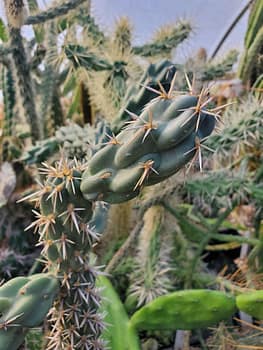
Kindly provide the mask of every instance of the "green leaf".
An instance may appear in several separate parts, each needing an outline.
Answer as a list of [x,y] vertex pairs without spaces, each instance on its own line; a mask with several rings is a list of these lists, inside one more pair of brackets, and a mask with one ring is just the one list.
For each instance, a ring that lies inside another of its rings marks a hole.
[[129,322],[128,316],[122,303],[118,295],[111,284],[111,283],[107,278],[103,276],[99,276],[97,283],[98,286],[103,288],[101,294],[102,294],[103,300],[101,308],[101,311],[106,313],[105,321],[108,326],[107,327],[102,334],[102,338],[106,340],[108,345],[111,350],[140,350],[138,335]]

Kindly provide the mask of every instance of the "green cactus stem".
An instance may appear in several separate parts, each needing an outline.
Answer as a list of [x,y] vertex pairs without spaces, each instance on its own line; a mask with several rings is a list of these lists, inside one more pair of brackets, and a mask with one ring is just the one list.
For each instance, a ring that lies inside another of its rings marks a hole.
[[263,291],[261,290],[258,290],[254,291],[238,295],[236,299],[236,303],[239,310],[243,311],[248,314],[260,320],[263,320]]
[[25,24],[29,25],[33,25],[43,23],[61,16],[65,15],[70,11],[76,8],[85,2],[87,2],[87,0],[70,0],[68,1],[63,3],[57,6],[52,7],[48,9],[47,10],[33,16],[29,16],[26,21]]
[[[44,163],[40,172],[45,176],[46,180],[38,192],[29,197],[35,198],[40,204],[40,213],[35,212],[37,219],[30,227],[35,227],[39,229],[40,243],[43,247],[42,254],[46,260],[46,268],[57,276],[60,283],[60,291],[50,312],[50,331],[47,335],[48,342],[47,349],[63,349],[76,348],[81,350],[92,349],[100,350],[104,349],[104,342],[99,339],[101,332],[104,328],[103,318],[98,311],[100,304],[100,296],[95,285],[96,278],[99,272],[91,260],[90,253],[93,245],[98,239],[100,235],[95,229],[100,229],[97,225],[97,216],[96,211],[93,217],[93,203],[84,199],[80,191],[80,183],[83,167],[75,161],[69,161],[63,159],[51,166]],[[100,216],[101,221],[104,216]]]
[[229,294],[226,294],[218,291],[206,290],[186,290],[172,293],[159,297],[134,313],[130,320],[131,326],[138,330],[177,330],[175,329],[188,330],[209,327],[223,320],[227,320],[233,315],[236,310],[235,298]]
[[161,29],[156,35],[152,42],[148,44],[141,46],[137,46],[133,47],[134,54],[144,56],[146,57],[159,55],[170,54],[173,48],[175,48],[189,36],[192,30],[190,23],[186,21],[179,21],[176,25],[172,26],[168,26]]
[[[132,120],[131,113],[138,115],[141,113],[145,105],[151,101],[154,98],[158,96],[154,90],[158,89],[159,83],[163,86],[166,92],[169,92],[170,85],[176,69],[170,60],[163,60],[155,64],[150,64],[144,72],[142,77],[138,84],[132,85],[128,88],[126,93],[123,99],[122,106],[119,112],[112,122],[111,127],[114,133],[117,134],[125,124],[128,121]],[[152,88],[147,90],[147,86]]]
[[15,28],[10,28],[10,43],[12,50],[12,57],[14,64],[14,68],[15,72],[14,77],[16,77],[18,88],[19,86],[19,98],[21,99],[24,110],[25,116],[25,120],[28,120],[31,130],[32,140],[38,140],[43,138],[43,132],[36,110],[33,88],[30,71],[30,67],[28,63],[22,37],[19,29]]
[[58,281],[52,274],[38,274],[30,277],[17,277],[7,282],[2,286],[0,288],[0,350],[16,350],[23,342],[26,333],[29,329],[40,325],[51,307],[54,299],[58,291]]

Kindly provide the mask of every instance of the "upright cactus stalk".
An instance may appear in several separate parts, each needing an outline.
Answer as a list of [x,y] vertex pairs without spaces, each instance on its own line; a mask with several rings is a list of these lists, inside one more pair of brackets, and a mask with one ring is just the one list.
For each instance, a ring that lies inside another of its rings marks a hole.
[[168,293],[168,291],[172,289],[172,283],[170,282],[169,273],[171,273],[171,240],[168,235],[162,235],[164,215],[164,208],[157,205],[149,208],[145,213],[143,218],[144,224],[139,237],[137,254],[135,260],[135,267],[131,280],[129,291],[129,297],[137,300],[137,306],[141,306],[150,302],[158,296]]
[[83,168],[74,161],[67,161],[63,159],[54,166],[44,164],[44,168],[39,170],[47,177],[41,189],[35,195],[40,204],[40,212],[37,216],[37,220],[31,225],[39,228],[40,244],[44,246],[42,253],[45,257],[47,269],[56,275],[60,283],[60,291],[49,315],[50,331],[48,335],[47,349],[77,349],[84,350],[89,349],[104,350],[104,344],[99,338],[104,326],[102,321],[102,317],[99,313],[100,299],[95,283],[98,272],[93,265],[89,254],[94,243],[98,238],[98,234],[94,230],[94,220],[88,223],[92,218],[93,206],[91,202],[84,199],[80,191],[80,184]]
[[[42,90],[41,99],[42,97],[40,112],[41,124],[45,125],[44,126],[44,132],[46,137],[50,136],[54,133],[54,129],[62,125],[63,117],[61,121],[61,113],[53,113],[55,93],[57,89],[56,78],[56,73],[54,69],[52,64],[52,60],[56,55],[57,42],[56,44],[57,36],[56,27],[55,21],[44,24],[47,31],[47,50],[45,58],[46,67],[43,73],[43,77],[41,89]],[[58,108],[60,107],[59,99],[56,100]]]
[[2,71],[2,88],[4,103],[4,116],[3,133],[3,137],[7,137],[12,136],[13,132],[12,133],[13,127],[14,117],[15,95],[14,79],[11,70],[3,66]]

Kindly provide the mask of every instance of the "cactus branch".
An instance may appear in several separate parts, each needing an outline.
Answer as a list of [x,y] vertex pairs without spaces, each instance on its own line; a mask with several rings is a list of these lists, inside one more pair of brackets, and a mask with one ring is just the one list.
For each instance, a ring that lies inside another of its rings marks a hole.
[[28,65],[25,49],[23,43],[22,37],[19,29],[15,28],[10,28],[10,32],[11,46],[13,53],[12,55],[14,63],[18,85],[20,89],[20,95],[23,100],[23,104],[27,118],[29,122],[31,128],[31,132],[33,140],[37,140],[42,138],[42,133],[36,110],[34,95],[32,87],[32,83],[29,64]]
[[76,8],[86,1],[88,0],[70,0],[58,6],[49,8],[49,9],[38,14],[33,16],[29,16],[27,19],[25,24],[30,25],[34,25],[46,22],[47,21],[51,20],[60,16],[66,15],[68,12]]

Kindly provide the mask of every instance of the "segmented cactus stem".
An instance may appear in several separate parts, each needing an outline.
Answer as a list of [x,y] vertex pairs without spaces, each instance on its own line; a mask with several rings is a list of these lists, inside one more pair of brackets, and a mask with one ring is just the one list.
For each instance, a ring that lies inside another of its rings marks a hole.
[[16,78],[19,89],[19,96],[22,100],[22,104],[24,108],[25,114],[31,128],[31,134],[33,140],[37,140],[42,139],[43,133],[36,110],[34,94],[31,77],[29,64],[28,63],[22,37],[19,29],[15,28],[10,28],[10,35],[12,52],[12,56],[14,64],[15,73],[14,75]]
[[99,239],[99,234],[95,232],[94,225],[97,219],[93,217],[93,204],[83,198],[79,187],[83,167],[75,161],[68,161],[63,158],[52,167],[44,163],[40,171],[45,176],[46,180],[39,191],[33,196],[40,204],[40,213],[35,212],[37,220],[30,227],[38,228],[40,237],[40,244],[44,246],[42,252],[46,260],[46,269],[55,273],[60,283],[60,291],[49,314],[50,331],[47,335],[48,343],[47,350],[68,349],[77,349],[84,350],[89,349],[100,350],[104,349],[104,342],[99,339],[101,332],[104,328],[103,315],[99,313],[100,299],[100,293],[95,283],[99,270],[94,266],[90,254],[93,244]]
[[47,10],[33,16],[29,16],[26,21],[25,24],[29,25],[33,25],[43,23],[61,16],[65,15],[70,11],[76,8],[87,1],[88,0],[69,0],[68,2],[62,3],[58,6],[56,7],[52,7]]
[[4,116],[3,133],[2,137],[9,137],[13,135],[13,126],[14,108],[16,99],[15,94],[16,96],[14,84],[14,80],[12,75],[12,71],[6,67],[2,68],[2,87],[4,102]]
[[60,125],[54,125],[52,118],[53,99],[55,87],[55,73],[52,66],[52,59],[54,55],[56,48],[56,39],[55,22],[50,22],[45,25],[47,36],[47,48],[48,48],[45,59],[46,65],[43,75],[41,90],[42,90],[41,98],[40,117],[41,121],[45,128],[44,132],[46,137],[51,136],[54,131],[54,128]]

